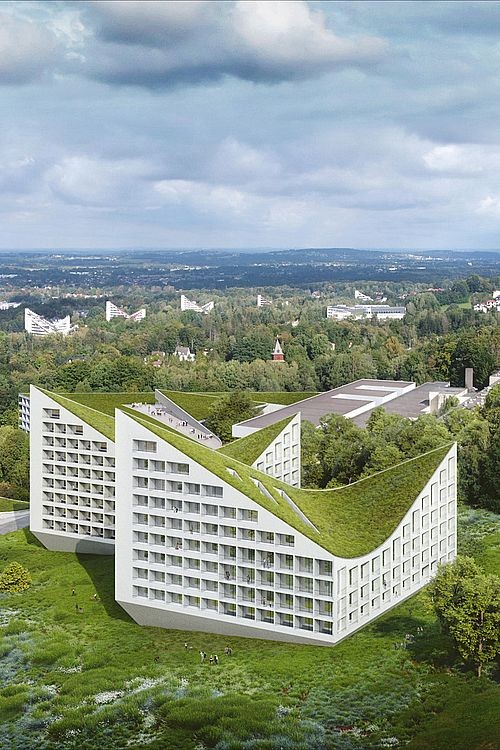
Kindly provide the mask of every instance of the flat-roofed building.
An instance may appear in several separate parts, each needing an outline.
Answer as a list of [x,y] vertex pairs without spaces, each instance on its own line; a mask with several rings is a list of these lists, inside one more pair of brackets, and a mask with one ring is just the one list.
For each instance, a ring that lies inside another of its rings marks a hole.
[[327,306],[327,318],[341,320],[353,317],[356,318],[366,318],[368,319],[375,318],[379,320],[398,320],[403,318],[406,313],[406,307],[398,306],[393,307],[388,305],[382,304],[365,305],[361,304],[353,306],[339,305]]

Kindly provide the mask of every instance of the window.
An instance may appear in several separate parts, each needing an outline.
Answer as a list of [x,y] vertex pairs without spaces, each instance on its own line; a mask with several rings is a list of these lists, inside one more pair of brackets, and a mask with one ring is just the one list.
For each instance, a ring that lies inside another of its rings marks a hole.
[[332,562],[330,561],[318,560],[318,574],[324,576],[331,576],[332,574]]
[[208,485],[203,485],[203,493],[205,496],[217,498],[223,498],[223,488],[218,486]]
[[[181,474],[185,475],[189,474],[189,464],[185,463],[171,462],[167,462],[167,472]],[[163,464],[163,462],[158,462]]]
[[157,443],[153,441],[139,440],[133,440],[133,450],[143,452],[157,452]]
[[258,521],[258,512],[255,510],[240,509],[240,516],[241,520],[256,522]]

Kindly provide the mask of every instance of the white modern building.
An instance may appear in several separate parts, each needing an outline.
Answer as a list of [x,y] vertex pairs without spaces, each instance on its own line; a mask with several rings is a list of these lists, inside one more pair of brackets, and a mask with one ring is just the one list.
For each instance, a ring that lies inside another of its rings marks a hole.
[[202,305],[201,305],[194,301],[190,300],[183,294],[181,294],[181,311],[191,310],[195,312],[206,314],[210,313],[214,308],[214,301],[210,301]]
[[17,302],[13,302],[4,301],[0,302],[0,311],[4,311],[10,309],[14,309],[20,306],[23,303]]
[[261,307],[272,306],[273,303],[272,300],[265,298],[260,294],[258,294],[257,297],[257,307]]
[[108,300],[106,303],[106,310],[105,315],[107,323],[108,322],[115,318],[119,317],[138,322],[146,317],[146,309],[142,308],[138,310],[134,313],[129,314],[125,311],[115,305],[115,304]]
[[361,300],[363,302],[370,302],[374,299],[359,290],[355,289],[354,295],[355,299]]
[[447,445],[345,487],[328,490],[300,490],[300,414],[296,414],[222,447],[197,421],[163,394],[53,394],[32,386],[30,395],[31,475],[31,530],[48,548],[68,551],[114,553],[116,557],[115,599],[139,624],[315,644],[332,645],[425,586],[441,563],[452,560],[456,552],[456,446]]
[[25,331],[33,335],[40,336],[55,334],[60,334],[64,336],[75,330],[77,326],[71,327],[71,320],[69,315],[61,319],[57,319],[50,321],[35,313],[28,308],[25,308],[25,314],[24,325]]
[[406,308],[401,306],[392,307],[388,305],[382,304],[365,305],[361,304],[352,306],[342,305],[327,306],[327,318],[341,320],[352,317],[359,318],[366,318],[368,319],[375,318],[379,320],[398,320],[403,318],[406,313]]

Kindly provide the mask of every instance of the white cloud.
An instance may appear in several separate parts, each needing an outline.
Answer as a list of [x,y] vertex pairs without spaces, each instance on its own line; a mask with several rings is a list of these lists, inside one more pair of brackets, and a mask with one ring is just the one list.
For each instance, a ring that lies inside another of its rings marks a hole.
[[250,65],[252,58],[255,65],[260,64],[270,72],[274,69],[277,74],[286,77],[287,73],[300,77],[307,77],[311,72],[331,69],[337,65],[355,64],[379,58],[385,50],[385,43],[380,39],[371,37],[354,40],[341,38],[327,28],[324,13],[312,11],[307,4],[301,0],[289,0],[285,3],[278,0],[255,0],[251,2],[240,0],[234,6],[231,14],[232,28],[238,43],[247,54]]
[[500,195],[489,195],[481,200],[477,208],[477,212],[482,214],[489,215],[495,217],[500,217]]
[[44,26],[31,21],[16,17],[9,13],[0,13],[0,84],[24,84],[41,78],[46,71],[53,66],[58,56],[59,51],[56,37]]
[[46,183],[54,195],[67,203],[104,208],[118,204],[123,205],[131,202],[143,204],[143,189],[141,182],[152,173],[152,166],[140,160],[114,160],[98,159],[85,156],[69,156],[54,164],[47,172],[45,178]]
[[274,153],[268,150],[258,149],[231,137],[224,140],[215,151],[214,155],[209,161],[207,167],[212,178],[220,182],[228,182],[253,183],[266,181],[274,178],[281,172],[281,166],[278,159]]
[[483,171],[484,159],[484,155],[480,149],[468,146],[463,146],[452,144],[442,146],[437,146],[424,154],[423,159],[425,164],[429,170],[436,172],[450,172],[464,174],[477,174]]

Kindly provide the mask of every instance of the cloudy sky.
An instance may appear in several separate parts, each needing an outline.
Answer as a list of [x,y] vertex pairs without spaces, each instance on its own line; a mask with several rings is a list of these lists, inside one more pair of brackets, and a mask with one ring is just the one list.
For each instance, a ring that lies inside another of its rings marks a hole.
[[260,247],[337,246],[411,248],[498,248],[500,244],[500,2],[306,2],[302,0],[156,2],[152,1],[8,2],[0,3],[0,248],[46,247]]

